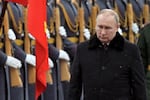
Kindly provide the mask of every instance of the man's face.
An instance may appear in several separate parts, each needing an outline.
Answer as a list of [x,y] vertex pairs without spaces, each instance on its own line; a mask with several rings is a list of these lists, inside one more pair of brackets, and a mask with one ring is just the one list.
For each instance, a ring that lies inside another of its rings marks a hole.
[[98,16],[96,22],[96,34],[98,39],[103,43],[108,43],[114,38],[119,27],[119,24],[116,22],[115,17],[106,13],[103,14],[99,15]]

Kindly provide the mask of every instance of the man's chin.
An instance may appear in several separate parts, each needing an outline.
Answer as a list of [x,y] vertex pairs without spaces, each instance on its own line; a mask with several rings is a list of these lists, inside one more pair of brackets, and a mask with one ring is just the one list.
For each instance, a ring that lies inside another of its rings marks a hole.
[[103,43],[108,43],[109,42],[108,39],[101,39],[99,40]]

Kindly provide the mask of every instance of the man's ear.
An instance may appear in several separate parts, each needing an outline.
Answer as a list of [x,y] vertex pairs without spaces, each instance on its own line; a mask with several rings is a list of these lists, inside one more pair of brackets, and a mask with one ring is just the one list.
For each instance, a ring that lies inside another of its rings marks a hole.
[[118,23],[117,28],[120,28],[120,23]]

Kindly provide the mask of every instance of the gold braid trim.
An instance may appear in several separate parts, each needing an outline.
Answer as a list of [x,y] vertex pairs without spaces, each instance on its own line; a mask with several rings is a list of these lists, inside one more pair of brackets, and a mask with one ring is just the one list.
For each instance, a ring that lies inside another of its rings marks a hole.
[[71,21],[71,20],[68,15],[64,7],[61,3],[58,3],[58,4],[61,8],[63,12],[65,18],[68,26],[71,31],[76,32],[78,31],[78,23],[76,18],[75,21],[76,19],[75,24],[75,26]]
[[20,20],[19,18],[19,23],[18,21],[19,26],[17,26],[17,22],[15,20],[13,12],[11,7],[8,3],[7,9],[8,7],[8,11],[10,15],[10,17],[12,21],[13,26],[15,31],[21,34],[22,32],[22,25]]

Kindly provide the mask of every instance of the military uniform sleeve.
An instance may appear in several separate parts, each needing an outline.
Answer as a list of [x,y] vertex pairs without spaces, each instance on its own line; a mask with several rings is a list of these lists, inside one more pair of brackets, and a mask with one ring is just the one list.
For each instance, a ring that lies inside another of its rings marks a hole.
[[14,55],[15,57],[23,62],[24,62],[26,57],[26,53],[19,47],[14,43],[16,42],[13,42],[12,45],[13,45],[13,49]]
[[0,50],[0,65],[3,66],[4,66],[7,58],[7,55]]
[[53,60],[51,61],[56,61],[58,58],[59,54],[59,50],[51,44],[48,44],[49,57]]
[[63,38],[63,40],[64,50],[69,54],[71,61],[74,59],[75,51],[76,53],[77,44],[71,42],[65,38]]

